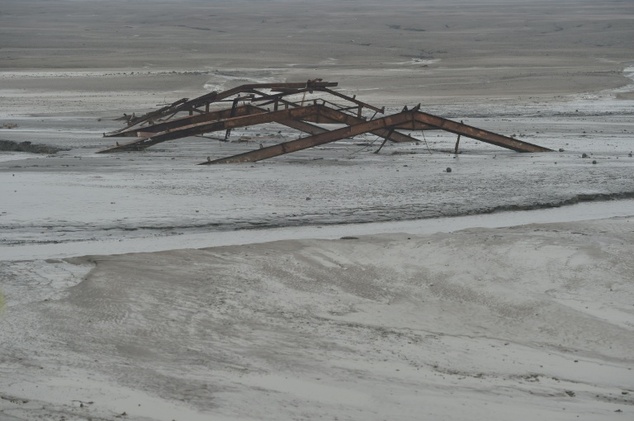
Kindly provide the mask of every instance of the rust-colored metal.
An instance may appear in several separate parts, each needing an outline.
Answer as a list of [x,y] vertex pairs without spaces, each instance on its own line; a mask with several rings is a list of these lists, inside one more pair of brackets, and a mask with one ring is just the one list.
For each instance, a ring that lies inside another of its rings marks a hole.
[[[405,108],[399,113],[385,116],[385,107],[380,108],[333,90],[337,83],[316,79],[301,83],[273,83],[244,85],[221,92],[212,92],[193,99],[184,98],[140,117],[124,115],[129,125],[119,130],[103,135],[107,137],[138,137],[135,141],[105,149],[100,153],[141,150],[162,142],[225,130],[224,140],[229,140],[231,129],[268,123],[277,123],[310,135],[309,136],[225,158],[207,161],[201,164],[257,161],[370,132],[384,140],[377,154],[388,140],[394,142],[415,142],[419,140],[402,131],[443,130],[491,144],[520,152],[544,152],[550,149],[420,111],[420,104],[412,109]],[[231,103],[230,108],[214,109],[210,108],[226,101]],[[327,129],[324,125],[345,126],[334,129]]]
[[[362,123],[365,120],[361,118],[347,114],[338,110],[325,107],[320,112],[319,116],[323,119],[321,120],[328,123],[342,123],[350,126],[356,124]],[[393,130],[389,132],[383,129],[379,129],[372,131],[372,133],[390,141],[397,142],[416,142],[417,139],[405,134]],[[416,121],[408,121],[398,128],[409,130],[430,130],[436,128],[422,124],[416,125]]]
[[[201,113],[208,112],[210,104],[222,101],[235,95],[243,94],[247,94],[257,89],[269,89],[273,91],[286,92],[282,95],[290,95],[305,91],[317,91],[338,86],[338,82],[325,82],[320,79],[316,79],[300,83],[271,83],[249,84],[242,85],[231,89],[220,92],[211,92],[193,99],[183,98],[171,104],[138,117],[133,114],[130,116],[124,115],[129,124],[121,130],[106,134],[106,136],[117,136],[117,132],[127,131],[132,128],[146,124],[152,125],[155,121],[171,117],[182,112],[186,112],[192,115],[194,111]],[[204,110],[199,109],[204,106]]]
[[279,144],[225,158],[203,162],[200,165],[227,163],[254,162],[328,143],[380,129],[390,128],[413,119],[413,112],[409,111],[368,121],[350,126]]
[[[104,137],[139,137],[138,132],[149,133],[156,133],[184,126],[199,123],[222,120],[231,117],[232,109],[222,109],[224,110],[212,111],[202,114],[198,114],[169,120],[145,126],[135,126],[125,130],[105,134]],[[261,110],[248,104],[240,106],[235,109],[234,116],[248,115],[256,113],[267,112],[267,110]]]
[[544,152],[551,151],[550,149],[488,131],[457,122],[437,116],[419,111],[416,114],[415,120],[421,123],[436,127],[443,130],[491,144],[513,150],[519,152]]
[[228,118],[212,122],[205,122],[186,125],[156,133],[149,137],[140,139],[134,142],[113,147],[99,152],[101,153],[131,150],[141,150],[154,145],[167,141],[180,138],[236,128],[305,117],[317,113],[318,106],[313,106],[290,109],[286,109],[272,112],[262,112],[254,114]]

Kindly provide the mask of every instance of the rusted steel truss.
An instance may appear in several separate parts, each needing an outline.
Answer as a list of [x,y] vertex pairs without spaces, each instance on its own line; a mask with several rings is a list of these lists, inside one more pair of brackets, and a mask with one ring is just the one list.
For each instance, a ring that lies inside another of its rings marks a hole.
[[[294,140],[225,158],[203,161],[201,165],[222,163],[253,162],[367,133],[371,133],[391,142],[414,142],[418,140],[402,131],[442,130],[520,152],[543,152],[549,149],[420,111],[420,106],[391,115],[384,115],[386,109],[376,107],[330,89],[338,84],[317,79],[303,83],[279,83],[243,85],[223,92],[213,92],[191,100],[185,98],[142,116],[124,116],[129,125],[119,130],[103,135],[107,137],[138,137],[133,141],[105,149],[100,153],[140,150],[167,141],[221,131],[225,131],[225,141],[230,137],[231,129],[269,123],[278,123],[309,135]],[[230,108],[215,109],[218,103],[232,103]],[[338,128],[334,129],[323,128],[323,124],[336,124]],[[315,97],[316,92],[320,93],[325,97]]]

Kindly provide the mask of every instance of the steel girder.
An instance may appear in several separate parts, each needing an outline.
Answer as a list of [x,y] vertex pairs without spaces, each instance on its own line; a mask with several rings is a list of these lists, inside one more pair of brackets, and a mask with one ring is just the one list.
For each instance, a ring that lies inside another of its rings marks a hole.
[[[244,85],[222,92],[213,92],[191,100],[183,99],[138,118],[128,118],[128,127],[103,135],[107,137],[124,136],[137,136],[138,140],[106,149],[100,152],[111,152],[141,150],[161,142],[225,130],[227,139],[233,128],[275,122],[305,133],[310,136],[226,158],[206,161],[201,164],[257,161],[370,132],[392,142],[414,142],[418,140],[400,131],[442,130],[520,152],[544,152],[550,149],[420,111],[420,104],[412,110],[405,109],[399,113],[375,118],[378,113],[384,114],[385,109],[376,107],[330,89],[338,84],[317,79],[303,83],[277,83]],[[316,91],[347,101],[343,105],[320,98],[305,98]],[[211,103],[231,101],[232,107],[219,110],[209,110]],[[346,127],[330,130],[316,124],[338,124]],[[289,97],[303,94],[302,100],[291,101]],[[363,111],[375,113],[368,118]],[[263,89],[269,89],[272,93],[265,93]],[[187,116],[178,116],[186,111]]]
[[229,157],[206,161],[198,165],[229,163],[254,162],[301,150],[370,132],[375,132],[381,130],[389,133],[400,127],[414,126],[418,123],[447,131],[520,152],[545,152],[551,150],[534,144],[508,137],[419,111],[415,109],[372,120],[360,122],[343,128],[290,141],[257,150],[239,154]]

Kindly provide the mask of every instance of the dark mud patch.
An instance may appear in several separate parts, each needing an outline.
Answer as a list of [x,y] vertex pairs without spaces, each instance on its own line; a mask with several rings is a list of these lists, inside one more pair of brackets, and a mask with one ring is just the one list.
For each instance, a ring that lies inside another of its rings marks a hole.
[[22,152],[38,154],[54,154],[60,151],[69,150],[46,145],[36,144],[27,141],[23,142],[17,142],[6,140],[0,140],[0,151],[9,152]]
[[[454,217],[556,208],[574,205],[579,203],[634,199],[634,192],[583,194],[558,200],[467,209],[458,209],[448,212],[424,208],[414,205],[396,206],[392,208],[358,208],[351,212],[330,210],[326,213],[296,214],[263,218],[255,220],[247,218],[217,219],[206,221],[175,224],[139,224],[133,225],[109,224],[98,227],[78,224],[71,227],[66,221],[53,224],[31,226],[27,228],[8,225],[0,225],[0,232],[13,233],[12,238],[0,238],[0,246],[67,244],[85,241],[97,241],[101,238],[135,238],[168,237],[205,232],[243,231],[314,226],[330,226],[384,222],[410,221]],[[30,234],[34,230],[41,232],[35,240]],[[340,240],[356,240],[356,237],[340,237]]]

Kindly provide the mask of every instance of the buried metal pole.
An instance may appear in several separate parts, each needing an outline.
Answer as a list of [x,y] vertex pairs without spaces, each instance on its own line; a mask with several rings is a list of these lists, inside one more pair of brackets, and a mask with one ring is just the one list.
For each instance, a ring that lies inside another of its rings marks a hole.
[[[232,107],[230,113],[230,118],[235,117],[236,115],[236,111],[239,99],[241,98],[238,95],[233,101]],[[226,142],[227,142],[231,133],[232,128],[228,128],[225,133],[224,140]]]
[[385,144],[387,143],[388,139],[387,137],[386,137],[380,146],[374,153],[374,154],[378,154]]
[[374,153],[377,155],[387,142],[390,137],[394,131],[394,128],[390,128],[388,131],[387,135],[385,136],[384,140],[380,146]]
[[[459,152],[459,146],[461,135],[462,134],[458,134],[457,139],[455,146],[454,154],[457,155]],[[463,124],[464,124],[463,120],[461,120],[460,123]]]

